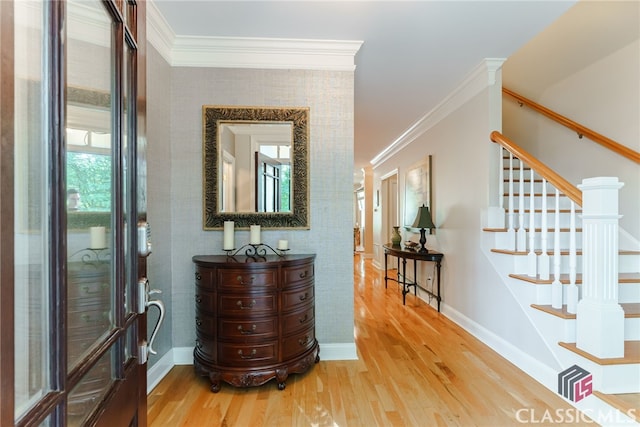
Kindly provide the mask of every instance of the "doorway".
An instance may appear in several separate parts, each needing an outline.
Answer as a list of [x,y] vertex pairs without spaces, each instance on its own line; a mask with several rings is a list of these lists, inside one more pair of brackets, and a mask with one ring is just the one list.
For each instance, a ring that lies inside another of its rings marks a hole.
[[[381,231],[380,236],[382,245],[390,242],[391,238],[392,227],[401,225],[399,222],[400,214],[399,198],[398,191],[398,170],[394,169],[393,171],[381,177],[381,199],[380,203],[381,215]],[[395,268],[397,267],[395,259],[392,256],[392,264],[390,267]]]

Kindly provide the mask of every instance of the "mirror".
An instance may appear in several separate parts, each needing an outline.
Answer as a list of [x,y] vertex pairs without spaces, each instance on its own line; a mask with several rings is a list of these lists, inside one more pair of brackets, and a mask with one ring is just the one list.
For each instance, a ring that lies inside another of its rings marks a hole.
[[308,185],[308,108],[267,107],[203,106],[203,190],[204,208],[203,217],[204,229],[222,229],[224,221],[234,221],[237,228],[247,228],[252,224],[258,224],[265,228],[309,228]]

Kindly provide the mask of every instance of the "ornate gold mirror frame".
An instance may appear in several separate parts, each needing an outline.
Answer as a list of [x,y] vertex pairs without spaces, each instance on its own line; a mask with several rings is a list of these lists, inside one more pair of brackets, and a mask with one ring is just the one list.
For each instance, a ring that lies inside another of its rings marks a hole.
[[[309,156],[309,108],[279,107],[215,106],[204,105],[203,110],[203,229],[208,230],[222,229],[225,221],[234,221],[237,228],[247,228],[254,223],[265,228],[294,229],[309,229],[309,176],[308,172]],[[220,151],[218,145],[218,134],[220,123],[250,123],[277,122],[283,123],[290,122],[293,128],[292,149],[292,201],[291,212],[219,212],[219,185]]]

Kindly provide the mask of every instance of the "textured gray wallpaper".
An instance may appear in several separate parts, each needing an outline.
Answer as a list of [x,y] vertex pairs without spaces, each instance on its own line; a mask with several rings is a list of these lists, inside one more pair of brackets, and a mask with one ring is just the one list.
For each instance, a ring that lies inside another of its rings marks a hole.
[[[202,223],[202,105],[294,106],[310,108],[310,230],[262,230],[262,241],[275,247],[278,239],[288,239],[292,253],[316,253],[316,334],[320,344],[353,343],[353,268],[352,233],[353,131],[354,72],[339,71],[219,69],[201,68],[171,68],[169,82],[162,78],[154,79],[155,67],[164,68],[150,59],[148,73],[150,77],[148,104],[159,103],[170,108],[170,117],[148,115],[149,128],[156,127],[158,131],[149,132],[149,177],[158,177],[159,183],[149,183],[149,218],[156,216],[151,210],[161,209],[166,212],[157,215],[162,231],[154,228],[155,245],[168,245],[150,258],[150,277],[157,271],[162,281],[170,281],[172,347],[191,347],[195,343],[193,266],[190,258],[197,254],[222,254],[222,231],[203,231]],[[236,229],[236,246],[248,243],[250,232]]]

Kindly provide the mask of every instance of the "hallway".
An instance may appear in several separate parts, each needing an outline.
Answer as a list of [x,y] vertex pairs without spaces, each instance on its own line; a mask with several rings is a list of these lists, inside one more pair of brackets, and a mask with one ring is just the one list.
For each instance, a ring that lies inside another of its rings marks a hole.
[[[285,391],[278,391],[274,381],[253,389],[237,389],[225,384],[217,395],[210,392],[208,380],[196,377],[191,366],[176,366],[149,395],[148,421],[150,426],[383,426],[498,426],[517,425],[521,423],[540,423],[546,413],[546,424],[561,425],[569,416],[588,421],[562,398],[535,381],[412,294],[407,296],[407,304],[403,307],[401,291],[394,282],[385,290],[383,273],[372,267],[371,261],[356,254],[354,258],[355,339],[359,357],[358,361],[322,361],[322,342],[319,364],[306,374],[289,376]],[[333,314],[316,308],[316,317]]]

